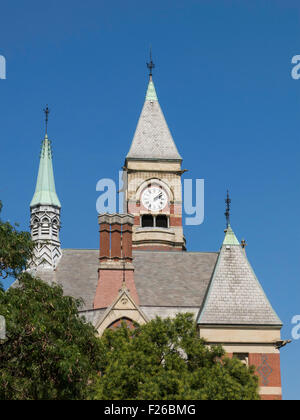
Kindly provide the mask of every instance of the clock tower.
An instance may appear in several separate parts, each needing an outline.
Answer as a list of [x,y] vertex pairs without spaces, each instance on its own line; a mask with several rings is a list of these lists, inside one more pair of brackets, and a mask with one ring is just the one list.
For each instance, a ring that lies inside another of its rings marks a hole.
[[173,251],[186,250],[182,224],[182,188],[181,177],[183,172],[181,169],[182,159],[175,144],[159,104],[154,84],[152,78],[152,72],[153,64],[151,59],[150,66],[150,77],[144,104],[131,145],[130,149],[125,161],[124,171],[126,175],[125,202],[125,212],[134,215],[133,238],[133,248],[141,250],[164,250]]

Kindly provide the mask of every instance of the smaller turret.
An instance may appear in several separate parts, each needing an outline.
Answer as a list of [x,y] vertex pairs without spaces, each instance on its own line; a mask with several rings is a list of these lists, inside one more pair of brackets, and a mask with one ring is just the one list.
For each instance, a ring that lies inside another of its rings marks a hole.
[[37,269],[54,269],[56,266],[62,254],[59,236],[60,226],[60,215],[61,205],[56,193],[53,169],[52,160],[52,151],[51,142],[48,138],[47,131],[47,127],[49,110],[48,105],[44,111],[46,116],[46,130],[45,137],[42,144],[39,169],[36,187],[34,195],[30,205],[31,215],[30,225],[32,238],[36,245],[34,254],[33,267]]

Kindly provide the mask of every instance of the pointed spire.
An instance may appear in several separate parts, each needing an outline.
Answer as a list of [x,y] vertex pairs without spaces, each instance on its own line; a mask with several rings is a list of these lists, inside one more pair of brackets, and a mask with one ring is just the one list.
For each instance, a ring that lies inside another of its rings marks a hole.
[[181,161],[182,159],[178,151],[162,111],[158,101],[158,99],[152,77],[152,69],[154,68],[154,64],[152,60],[152,55],[150,52],[150,61],[147,65],[150,71],[150,78],[148,84],[144,105],[139,119],[129,152],[126,159],[157,160],[164,160]]
[[203,305],[199,313],[198,324],[221,325],[221,324],[230,325],[273,325],[280,326],[281,322],[271,306],[247,258],[245,251],[238,241],[230,225],[230,223],[225,231],[225,238],[219,254],[214,273]]
[[[227,245],[222,247],[220,251],[215,269],[205,300],[204,304],[200,311],[198,320],[198,324],[221,325],[269,325],[280,326],[281,322],[274,311],[263,290],[241,246],[230,246],[239,244],[230,242]],[[230,232],[234,235],[229,225],[226,235]]]
[[198,320],[198,324],[205,325],[264,325],[281,326],[281,322],[277,315],[274,311],[263,290],[247,258],[245,251],[239,243],[229,223],[230,207],[231,201],[227,192],[225,217],[226,215],[227,227],[225,231],[225,238],[219,254],[217,262],[204,303],[199,312]]
[[48,107],[44,110],[46,117],[46,132],[44,140],[42,141],[42,145],[40,157],[40,161],[36,187],[34,195],[30,205],[32,207],[39,205],[52,205],[61,208],[60,202],[56,193],[54,177],[52,161],[52,151],[51,142],[48,138],[47,132],[48,124],[48,119],[49,111]]

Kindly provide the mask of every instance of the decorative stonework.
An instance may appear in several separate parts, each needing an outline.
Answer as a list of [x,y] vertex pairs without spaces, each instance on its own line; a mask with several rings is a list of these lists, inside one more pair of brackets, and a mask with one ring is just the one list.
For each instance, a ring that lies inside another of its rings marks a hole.
[[60,209],[53,206],[46,206],[40,205],[31,209],[31,221],[30,225],[32,238],[35,244],[34,254],[34,258],[32,262],[32,268],[41,269],[55,269],[62,255],[59,234],[61,224],[60,223]]
[[100,337],[107,328],[116,328],[121,326],[122,320],[127,324],[129,328],[133,328],[135,323],[136,324],[142,325],[148,322],[148,318],[146,316],[140,308],[133,299],[129,291],[124,283],[123,283],[119,291],[119,294],[111,305],[107,309],[98,322],[95,326]]
[[262,385],[264,386],[268,386],[269,384],[269,376],[272,374],[273,370],[269,364],[268,363],[268,355],[266,354],[262,354],[261,357],[262,361],[261,365],[257,368],[257,372],[258,372],[262,379]]

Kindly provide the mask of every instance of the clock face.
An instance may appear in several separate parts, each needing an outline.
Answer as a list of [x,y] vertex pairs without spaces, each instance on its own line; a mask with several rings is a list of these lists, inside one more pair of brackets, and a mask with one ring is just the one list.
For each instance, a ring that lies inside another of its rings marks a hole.
[[168,197],[165,191],[160,188],[157,186],[152,186],[147,188],[143,191],[141,199],[143,206],[149,210],[154,211],[158,211],[163,209],[166,205],[168,201]]

